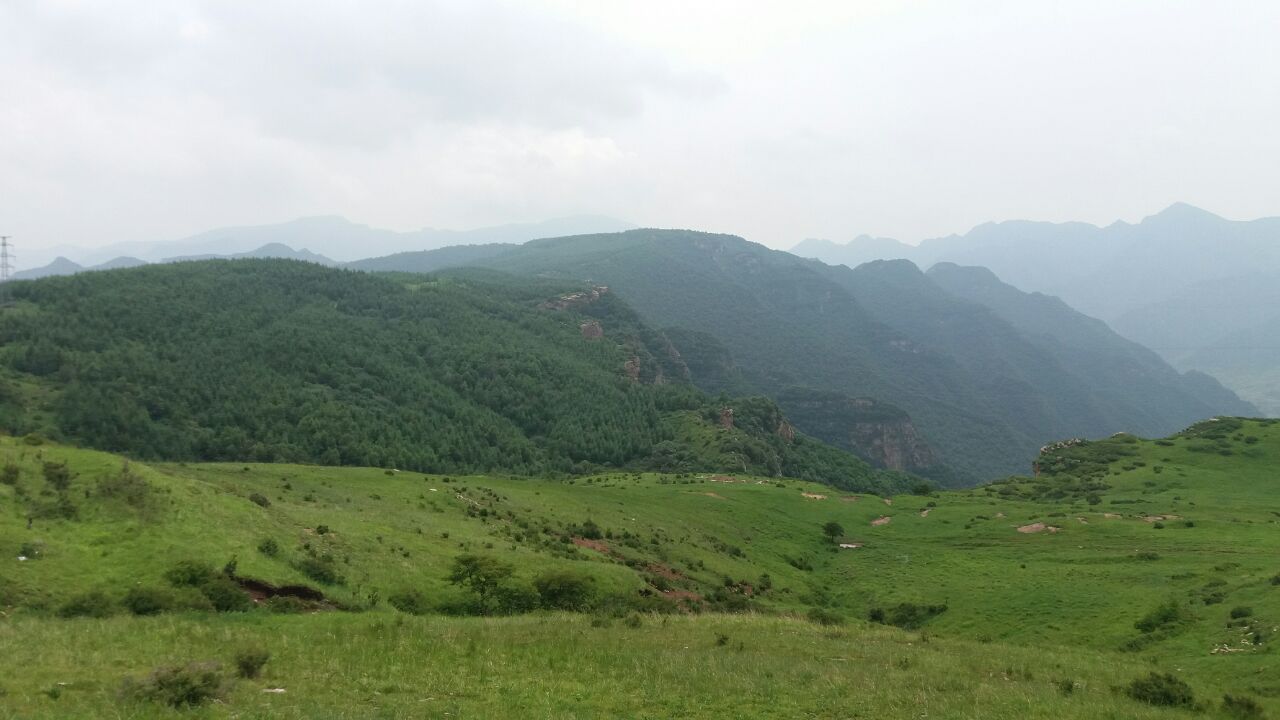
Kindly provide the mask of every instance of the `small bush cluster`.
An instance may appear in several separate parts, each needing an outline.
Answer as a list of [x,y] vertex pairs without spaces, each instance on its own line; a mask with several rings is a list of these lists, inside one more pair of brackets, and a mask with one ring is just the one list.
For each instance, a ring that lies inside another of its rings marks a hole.
[[270,658],[270,653],[261,647],[251,647],[239,650],[234,658],[238,676],[247,679],[257,678],[260,674],[263,667]]
[[947,610],[946,604],[922,605],[911,603],[900,603],[887,608],[875,607],[868,612],[868,619],[872,622],[888,625],[910,630],[917,629],[929,620]]
[[134,701],[154,702],[177,708],[200,706],[221,697],[225,691],[226,682],[219,663],[191,663],[185,665],[158,668],[145,678],[126,678],[121,689],[121,695],[124,699]]
[[1153,672],[1144,677],[1137,678],[1124,688],[1125,694],[1138,701],[1153,705],[1167,707],[1185,707],[1189,708],[1194,706],[1194,693],[1189,685],[1172,674]]

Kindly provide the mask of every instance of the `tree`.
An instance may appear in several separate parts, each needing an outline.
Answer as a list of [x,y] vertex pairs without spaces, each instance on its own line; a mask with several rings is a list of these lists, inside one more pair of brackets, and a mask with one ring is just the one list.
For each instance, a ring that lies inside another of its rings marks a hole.
[[832,520],[824,524],[823,529],[824,534],[830,539],[834,541],[837,538],[844,535],[845,531],[843,527],[836,521]]
[[448,580],[455,585],[464,586],[477,596],[479,603],[486,607],[503,582],[513,574],[514,567],[493,557],[471,554],[463,554],[455,558]]

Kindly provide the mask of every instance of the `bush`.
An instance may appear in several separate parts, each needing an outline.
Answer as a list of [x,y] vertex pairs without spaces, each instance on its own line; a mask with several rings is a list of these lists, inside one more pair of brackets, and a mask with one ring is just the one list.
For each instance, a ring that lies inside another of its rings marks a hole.
[[140,616],[155,615],[170,609],[175,605],[175,599],[171,592],[161,588],[136,587],[129,590],[125,595],[121,603],[131,614]]
[[249,610],[254,606],[252,599],[230,578],[219,576],[200,587],[201,592],[217,612],[241,612]]
[[541,605],[546,608],[559,610],[580,611],[588,607],[595,596],[594,578],[575,571],[562,570],[546,572],[533,580]]
[[1190,686],[1172,674],[1152,672],[1145,677],[1133,680],[1124,690],[1125,694],[1134,699],[1148,704],[1166,707],[1192,707],[1194,703],[1194,694]]
[[1153,609],[1133,624],[1136,630],[1146,633],[1150,633],[1181,624],[1189,619],[1181,606],[1176,599],[1171,599]]
[[1244,720],[1259,720],[1265,717],[1264,712],[1260,704],[1252,698],[1245,696],[1235,696],[1228,694],[1223,696],[1222,707],[1224,713],[1232,717]]
[[263,667],[270,658],[270,654],[267,650],[257,647],[240,649],[235,655],[234,660],[239,677],[247,679],[257,678],[260,674]]
[[270,507],[271,503],[268,498],[260,493],[255,492],[249,495],[248,498],[251,502],[264,508]]
[[23,437],[23,443],[29,446],[39,446],[44,444],[45,440],[39,433],[29,433]]
[[122,464],[121,470],[117,473],[99,478],[97,482],[97,492],[100,497],[117,499],[134,508],[141,508],[145,506],[150,495],[151,487],[143,478],[133,472],[127,461]]
[[870,621],[893,626],[909,630],[917,629],[929,620],[947,610],[947,606],[943,604],[933,605],[919,605],[912,603],[902,603],[888,608],[871,608],[868,617]]
[[1229,614],[1232,619],[1240,619],[1249,617],[1253,615],[1253,610],[1251,607],[1243,606],[1237,606],[1231,610]]
[[331,530],[328,526],[324,524],[316,525],[315,533],[322,536],[327,534],[331,532]]
[[843,616],[821,607],[816,607],[810,609],[807,613],[808,620],[816,624],[832,626],[843,624],[845,620]]
[[391,595],[388,599],[388,603],[397,610],[412,615],[420,615],[427,614],[431,608],[430,603],[425,595],[417,590],[407,590]]
[[1270,584],[1274,586],[1280,586],[1280,572],[1270,579]]
[[295,564],[295,568],[314,581],[328,585],[339,585],[343,583],[343,579],[334,566],[332,560],[313,557],[304,557]]
[[165,578],[173,585],[177,587],[200,587],[216,578],[217,574],[211,565],[195,561],[180,561],[165,573]]
[[113,602],[106,594],[99,591],[92,591],[71,598],[58,609],[57,614],[63,618],[87,617],[102,618],[114,614],[116,608]]
[[9,461],[0,471],[0,484],[12,486],[16,485],[20,476],[20,468],[15,464]]
[[539,596],[532,588],[521,585],[505,584],[496,589],[493,595],[497,612],[504,614],[518,614],[533,611],[539,607]]
[[71,473],[66,463],[44,462],[43,467],[43,475],[47,484],[54,489],[60,492],[65,491],[70,487],[71,479]]
[[125,679],[120,693],[126,700],[157,702],[177,708],[199,706],[218,698],[223,694],[224,682],[220,666],[216,663],[192,663],[188,665],[160,668],[144,679]]
[[268,557],[277,557],[279,553],[279,545],[273,538],[265,538],[258,543],[257,550],[262,554]]

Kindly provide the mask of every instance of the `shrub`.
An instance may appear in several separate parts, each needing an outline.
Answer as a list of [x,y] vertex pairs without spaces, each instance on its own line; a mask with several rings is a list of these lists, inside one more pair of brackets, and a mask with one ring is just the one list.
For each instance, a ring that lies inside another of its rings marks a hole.
[[624,619],[623,623],[626,627],[633,628],[639,628],[643,623],[642,617],[636,612],[629,613]]
[[1232,717],[1244,720],[1259,720],[1265,716],[1261,705],[1252,698],[1245,696],[1235,696],[1227,694],[1223,696],[1222,707],[1224,713]]
[[912,603],[901,603],[888,608],[871,608],[868,617],[870,621],[893,626],[909,630],[917,629],[929,620],[947,610],[947,606],[943,604],[931,605],[920,605]]
[[1183,623],[1188,619],[1187,614],[1177,600],[1172,598],[1153,609],[1133,624],[1136,629],[1145,633],[1150,633]]
[[279,553],[279,545],[273,538],[264,538],[257,544],[257,550],[262,554],[268,557],[277,557]]
[[157,702],[177,708],[199,706],[216,699],[222,695],[224,688],[224,680],[218,663],[192,663],[187,665],[160,668],[144,679],[126,679],[122,686],[121,694],[127,700]]
[[0,471],[0,484],[12,486],[16,485],[20,476],[20,468],[15,464],[9,461]]
[[493,595],[495,609],[498,613],[507,614],[515,614],[529,612],[538,608],[540,600],[538,595],[533,588],[524,585],[512,584],[505,584],[498,587]]
[[248,499],[255,504],[265,508],[270,507],[271,503],[268,498],[260,493],[255,492],[249,495]]
[[116,609],[114,603],[106,594],[99,591],[92,591],[71,598],[58,609],[57,614],[63,618],[86,617],[103,618],[114,614]]
[[60,492],[67,490],[70,486],[71,480],[71,474],[69,468],[65,463],[46,462],[43,465],[43,475],[47,484],[54,489]]
[[389,605],[402,612],[413,615],[423,615],[430,611],[430,603],[425,595],[417,590],[406,590],[391,595],[388,599]]
[[200,587],[201,592],[217,612],[240,612],[250,610],[253,606],[253,600],[230,578],[219,576],[209,581]]
[[328,585],[341,585],[344,581],[331,560],[322,558],[310,557],[305,557],[295,563],[295,567],[307,577],[317,582]]
[[1280,572],[1270,579],[1270,584],[1274,586],[1280,586]]
[[316,526],[315,533],[322,536],[327,534],[331,532],[330,528],[326,524],[321,524]]
[[134,587],[125,594],[121,604],[133,615],[144,616],[158,614],[172,608],[175,601],[171,592],[161,588]]
[[1230,611],[1230,617],[1233,619],[1247,618],[1253,615],[1253,610],[1251,607],[1243,606],[1237,606]]
[[1192,707],[1194,703],[1194,694],[1190,686],[1172,674],[1153,672],[1144,677],[1133,680],[1124,690],[1125,694],[1136,700],[1153,705],[1168,707]]
[[807,613],[807,617],[810,622],[821,625],[826,625],[830,626],[843,624],[845,620],[843,616],[821,607],[813,607]]
[[165,572],[165,578],[173,585],[177,587],[199,587],[213,580],[218,575],[211,565],[195,561],[181,561]]
[[1076,680],[1069,678],[1058,679],[1055,684],[1060,694],[1064,696],[1069,696],[1073,694],[1077,687]]
[[133,471],[126,460],[118,473],[99,478],[97,482],[97,492],[100,497],[117,499],[134,508],[140,508],[145,506],[150,495],[151,486],[140,476]]
[[242,648],[235,653],[234,660],[237,670],[237,675],[242,678],[249,679],[257,678],[260,674],[263,667],[271,657],[270,652],[260,647]]
[[595,594],[594,578],[581,573],[567,570],[545,572],[534,580],[540,603],[545,608],[562,610],[579,611],[589,606]]
[[40,446],[45,442],[44,438],[38,433],[29,433],[23,437],[23,443],[29,446]]

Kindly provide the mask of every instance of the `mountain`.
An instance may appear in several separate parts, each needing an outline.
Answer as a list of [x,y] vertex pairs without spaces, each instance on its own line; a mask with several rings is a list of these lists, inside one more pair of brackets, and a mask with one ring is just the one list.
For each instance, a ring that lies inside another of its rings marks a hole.
[[[90,265],[121,255],[140,258],[148,262],[159,262],[169,258],[205,258],[234,256],[248,253],[263,246],[276,244],[296,248],[308,248],[318,254],[341,262],[395,253],[425,250],[454,245],[504,243],[520,243],[534,238],[629,230],[635,226],[617,219],[595,215],[579,215],[529,223],[511,224],[466,230],[426,229],[401,232],[361,225],[337,216],[308,217],[275,224],[218,228],[177,240],[119,243],[99,248],[87,248],[65,245],[49,250],[74,259],[81,264]],[[40,250],[33,250],[27,254],[38,261]]]
[[278,242],[274,242],[246,252],[223,255],[214,254],[170,257],[162,259],[161,263],[183,262],[216,259],[243,259],[247,258],[260,259],[288,259],[314,263],[329,266],[336,264],[333,260],[304,248],[297,250]]
[[886,238],[861,235],[845,244],[840,244],[829,240],[812,238],[803,241],[792,248],[790,252],[801,257],[820,259],[827,264],[838,265],[842,264],[852,268],[870,261],[885,259],[908,258],[915,255],[916,248],[891,238]]
[[440,249],[405,252],[353,261],[344,266],[356,270],[375,272],[433,272],[440,269],[470,265],[483,261],[513,249],[516,245],[509,243],[494,243],[490,244],[449,246]]
[[1276,295],[1271,278],[1280,277],[1280,217],[1234,222],[1182,202],[1134,224],[1119,221],[1103,228],[1089,224],[1016,221],[983,224],[965,234],[927,240],[916,247],[857,239],[846,245],[808,240],[796,246],[796,253],[828,262],[854,265],[872,259],[906,258],[925,268],[940,262],[985,267],[1015,287],[1059,297],[1073,308],[1111,324],[1120,333],[1151,348],[1179,369],[1212,372],[1243,396],[1273,409],[1280,385],[1263,379],[1271,376],[1267,355],[1240,355],[1225,363],[1216,359],[1234,347],[1226,336],[1258,325],[1251,341],[1263,346],[1280,345],[1280,337],[1265,334]]
[[607,289],[479,272],[464,272],[408,282],[294,261],[246,259],[175,263],[14,283],[11,291],[18,305],[0,314],[0,366],[16,374],[0,378],[0,426],[16,434],[34,430],[146,459],[267,461],[376,466],[438,472],[580,473],[602,468],[735,472],[810,478],[852,489],[884,488],[906,479],[874,471],[856,457],[797,433],[772,401],[760,397],[710,398],[687,384],[687,371],[674,347]]
[[[1207,415],[1255,410],[1207,378],[1184,377],[1157,358],[1064,306],[1038,314],[1008,300],[997,310],[949,292],[909,262],[874,263],[853,269],[805,260],[734,237],[687,231],[638,230],[623,233],[538,240],[475,263],[510,272],[608,285],[654,326],[663,327],[676,344],[692,341],[690,371],[693,382],[708,391],[754,392],[774,397],[798,428],[878,464],[957,484],[1019,471],[1040,446],[1054,438],[1075,435],[1104,436],[1121,430],[1165,434]],[[1044,331],[1036,322],[1061,323],[1070,319],[1060,330]]]
[[46,266],[15,272],[11,277],[12,280],[22,280],[35,279],[52,276],[68,275],[84,271],[84,267],[64,257],[59,256]]

